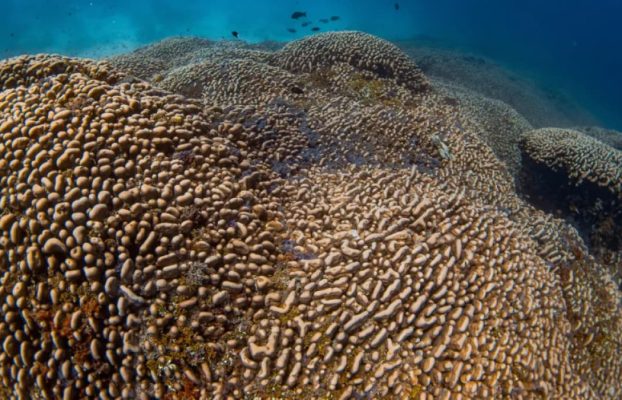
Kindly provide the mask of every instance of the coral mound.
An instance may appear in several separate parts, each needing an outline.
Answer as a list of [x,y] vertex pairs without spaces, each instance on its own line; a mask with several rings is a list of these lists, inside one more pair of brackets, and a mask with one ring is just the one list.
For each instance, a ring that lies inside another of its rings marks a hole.
[[[105,63],[51,56],[21,57],[0,63],[0,327],[0,398],[131,399],[262,398],[409,398],[620,398],[622,361],[620,295],[611,274],[622,253],[612,248],[601,254],[568,223],[525,202],[517,192],[510,166],[524,168],[530,157],[516,158],[516,133],[527,125],[506,106],[428,84],[412,62],[388,43],[363,33],[322,34],[279,48],[175,38]],[[140,54],[159,60],[154,73],[139,62]],[[355,48],[351,54],[334,53],[349,40]],[[481,105],[495,112],[489,119],[477,112]]]
[[0,64],[0,89],[4,90],[29,85],[43,79],[60,74],[76,73],[80,73],[97,80],[113,83],[119,79],[121,75],[119,72],[113,70],[109,65],[105,63],[73,59],[59,56],[38,55],[34,56],[26,56],[16,57],[5,61]]
[[[622,250],[622,158],[622,152],[611,147],[600,141],[578,131],[553,128],[545,128],[529,132],[524,135],[521,145],[526,157],[522,174],[522,188],[539,207],[562,214],[565,218],[573,220],[592,247],[603,247],[610,250],[618,251]],[[620,265],[616,270],[622,270]]]
[[617,131],[595,126],[591,126],[587,127],[580,127],[572,128],[601,141],[602,142],[612,147],[622,151],[622,132]]
[[[0,93],[1,176],[0,207],[2,295],[3,324],[0,330],[2,378],[4,388],[13,387],[23,397],[81,398],[96,397],[101,391],[110,397],[135,397],[141,381],[150,383],[147,391],[162,397],[169,365],[200,368],[209,353],[217,351],[208,337],[221,336],[229,324],[225,309],[212,311],[219,288],[228,288],[226,300],[243,307],[252,300],[244,292],[272,270],[269,266],[253,271],[251,281],[247,281],[249,270],[242,260],[217,257],[214,249],[223,248],[234,236],[240,245],[252,249],[251,257],[269,259],[271,235],[255,215],[271,218],[271,205],[262,205],[252,189],[261,186],[261,178],[249,170],[238,149],[223,138],[214,137],[209,117],[201,108],[175,95],[161,95],[144,83],[111,85],[78,73],[63,73]],[[69,71],[81,61],[39,58],[24,60],[34,78],[46,74],[50,62],[57,70]],[[175,319],[177,328],[162,330]]]
[[[564,338],[569,326],[559,321],[561,299],[555,278],[503,215],[474,209],[461,192],[446,193],[438,183],[418,173],[354,170],[349,174],[313,174],[290,188],[293,193],[286,217],[297,252],[310,255],[290,261],[287,266],[288,287],[251,332],[248,349],[241,353],[248,391],[257,390],[261,397],[311,398],[317,395],[338,398],[419,398],[424,391],[434,398],[449,398],[460,395],[475,398],[493,398],[527,392],[543,396],[580,397],[587,391],[572,374],[566,359],[569,345]],[[562,386],[554,387],[549,379],[564,376]],[[305,388],[310,385],[314,396]]]
[[338,63],[346,63],[358,69],[372,72],[381,78],[391,78],[413,90],[421,90],[428,86],[427,81],[415,63],[393,44],[369,34],[353,31],[345,31],[343,32],[329,32],[311,36],[288,44],[276,54],[276,62],[288,70],[296,72],[311,72],[319,68],[326,68]]
[[543,128],[526,133],[523,138],[523,149],[533,160],[553,170],[561,169],[573,183],[580,184],[584,181],[592,183],[609,191],[616,196],[622,198],[622,152],[611,147],[578,131],[554,128]]

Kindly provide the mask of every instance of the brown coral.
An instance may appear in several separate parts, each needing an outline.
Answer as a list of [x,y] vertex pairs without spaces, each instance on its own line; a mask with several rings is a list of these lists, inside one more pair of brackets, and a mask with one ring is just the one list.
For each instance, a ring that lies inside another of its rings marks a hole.
[[346,63],[360,70],[372,72],[381,78],[391,78],[407,87],[416,91],[426,88],[428,83],[416,64],[394,45],[377,37],[362,32],[350,31],[331,32],[315,35],[289,43],[285,47],[275,54],[275,62],[287,69],[294,72],[312,72],[317,69],[329,67],[337,63]]
[[[2,171],[0,201],[2,205],[0,261],[3,321],[0,328],[2,383],[26,399],[38,395],[69,398],[135,396],[187,390],[180,385],[182,375],[196,383],[208,353],[222,350],[211,341],[232,329],[231,319],[257,299],[249,295],[255,280],[274,271],[267,263],[276,246],[269,244],[272,236],[251,207],[261,208],[262,218],[275,218],[271,203],[263,205],[257,196],[266,184],[245,165],[234,145],[210,131],[210,117],[194,104],[172,95],[150,94],[150,86],[141,83],[113,85],[70,69],[81,61],[40,57],[20,60],[37,79],[20,79],[22,86],[1,92]],[[191,152],[193,164],[188,165],[180,154]],[[249,267],[248,257],[263,266],[260,270]],[[86,99],[81,107],[69,108],[78,99]],[[241,246],[250,250],[239,253],[227,249]],[[224,294],[235,310],[218,300]],[[14,68],[16,78],[23,70]]]
[[580,184],[585,181],[592,183],[609,191],[618,197],[622,197],[622,153],[599,141],[577,131],[552,128],[543,128],[525,134],[523,140],[523,149],[533,160],[553,170],[561,169],[573,183]]
[[312,254],[311,259],[287,262],[288,285],[253,327],[247,348],[241,354],[246,391],[260,395],[304,398],[305,394],[330,395],[336,398],[420,398],[422,392],[435,398],[488,398],[516,395],[570,398],[587,396],[587,389],[574,374],[568,359],[567,324],[563,321],[559,287],[554,276],[503,216],[484,213],[470,206],[463,193],[443,193],[436,182],[418,173],[351,169],[349,174],[312,174],[292,188],[287,215],[290,235],[297,247]]
[[[312,46],[318,67],[304,73],[278,63],[301,43],[283,50],[177,39],[145,52],[163,63],[162,76],[155,83],[202,99],[194,102],[128,78],[108,65],[63,58],[58,72],[45,67],[57,58],[23,58],[19,68],[0,66],[18,85],[1,92],[0,227],[0,295],[4,321],[0,323],[0,379],[15,395],[78,398],[241,398],[245,396],[299,398],[309,393],[330,397],[471,398],[499,396],[577,398],[619,396],[617,345],[617,311],[608,308],[617,297],[611,280],[570,225],[526,204],[517,195],[511,174],[477,130],[482,121],[436,90],[413,90],[403,79],[420,73],[406,57],[372,36],[350,33],[321,36],[328,50]],[[351,36],[361,43],[358,56],[329,61],[340,41]],[[597,327],[604,340],[574,341],[586,334],[579,326]],[[579,266],[599,274],[598,282],[576,271],[571,280],[564,271]],[[209,74],[189,94],[187,84],[204,72]],[[605,299],[596,319],[586,310]],[[608,286],[608,298],[598,293],[597,286]],[[385,47],[390,57],[374,52]]]

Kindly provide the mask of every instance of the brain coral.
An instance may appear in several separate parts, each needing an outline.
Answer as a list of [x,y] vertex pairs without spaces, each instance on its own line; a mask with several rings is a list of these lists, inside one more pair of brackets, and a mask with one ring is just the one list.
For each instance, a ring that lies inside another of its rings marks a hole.
[[353,31],[344,31],[342,32],[329,32],[311,36],[288,44],[275,54],[275,62],[288,70],[296,72],[311,72],[319,68],[329,67],[336,63],[345,63],[362,70],[373,72],[379,77],[392,78],[411,89],[418,90],[428,87],[427,81],[415,63],[393,44],[369,34]]
[[463,193],[445,194],[434,181],[418,173],[395,173],[379,170],[352,170],[350,174],[320,174],[293,184],[286,216],[292,242],[282,291],[251,330],[247,348],[241,353],[245,390],[263,397],[309,398],[317,395],[338,398],[427,398],[423,393],[434,398],[492,398],[515,395],[572,398],[587,395],[586,387],[578,380],[568,359],[567,324],[561,321],[561,296],[555,277],[504,217],[472,208]]
[[[168,383],[179,381],[172,389],[179,391],[199,380],[200,365],[219,351],[209,337],[219,337],[228,331],[228,321],[236,317],[231,306],[221,307],[223,301],[246,309],[251,302],[250,289],[272,272],[268,264],[271,235],[257,215],[269,219],[274,213],[270,204],[262,204],[254,192],[263,185],[259,172],[250,171],[240,155],[240,151],[210,130],[210,118],[196,105],[171,95],[161,95],[142,83],[112,85],[82,73],[66,73],[76,61],[41,57],[25,61],[34,82],[0,93],[1,170],[0,267],[2,285],[0,291],[3,320],[0,324],[0,374],[4,399],[9,387],[25,399],[40,395],[53,398],[128,397],[150,393],[162,396]],[[218,256],[218,249],[234,246],[240,255]],[[24,73],[14,68],[16,78]]]
[[526,133],[523,138],[522,145],[525,152],[535,161],[555,170],[560,169],[575,183],[579,184],[585,181],[595,184],[608,190],[617,196],[622,197],[622,152],[615,149],[595,139],[580,132],[566,129],[550,128],[543,128]]
[[[405,79],[425,82],[412,63],[387,43],[362,33],[343,33],[291,44],[283,50],[217,45],[209,41],[176,39],[144,52],[163,64],[155,84],[201,98],[193,101],[133,79],[105,63],[47,56],[25,57],[0,63],[0,308],[0,398],[129,398],[133,399],[276,398],[620,398],[620,292],[570,224],[526,204],[516,193],[511,173],[482,137],[478,117],[437,90],[414,90]],[[299,56],[316,67],[301,71],[285,64]],[[358,44],[351,55],[336,54],[346,39]],[[185,92],[198,76],[197,93]],[[297,46],[314,51],[298,55]]]

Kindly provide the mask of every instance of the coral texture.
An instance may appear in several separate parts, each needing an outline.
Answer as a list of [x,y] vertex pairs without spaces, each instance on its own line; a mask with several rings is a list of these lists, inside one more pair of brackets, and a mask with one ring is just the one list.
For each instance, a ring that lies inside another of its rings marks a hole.
[[[0,292],[0,398],[54,398],[73,399],[318,398],[620,398],[622,365],[620,292],[610,274],[619,251],[598,252],[571,224],[525,202],[517,191],[511,167],[523,162],[515,156],[515,134],[524,124],[510,108],[494,103],[495,116],[487,120],[475,111],[483,100],[429,84],[414,63],[391,44],[364,33],[325,33],[277,48],[176,38],[103,62],[47,56],[20,57],[0,63]],[[492,137],[504,138],[503,131],[510,135],[499,148],[488,144]]]

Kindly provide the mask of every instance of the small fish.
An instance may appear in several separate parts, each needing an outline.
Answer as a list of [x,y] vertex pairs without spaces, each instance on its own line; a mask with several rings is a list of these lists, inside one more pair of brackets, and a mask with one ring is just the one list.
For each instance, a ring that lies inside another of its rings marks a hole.
[[324,19],[320,19],[320,22],[324,23],[328,23],[329,21],[328,19],[322,18]]
[[318,27],[312,27],[311,30],[312,31],[316,32],[320,30],[320,28]]
[[292,86],[290,89],[292,93],[297,94],[304,94],[304,92],[302,88],[296,86]]
[[340,19],[340,17],[338,16],[331,16],[330,19],[332,21],[336,21]]
[[301,24],[302,27],[306,27],[306,26],[310,25],[310,22],[306,21]]
[[291,33],[296,33],[296,29],[290,28],[288,28],[287,31]]
[[299,11],[295,11],[297,12],[292,13],[291,18],[293,19],[297,19],[308,16],[307,15],[306,12]]
[[232,34],[236,39],[239,38],[239,33],[237,31],[233,31],[231,32]]
[[399,10],[400,8],[400,7],[399,3],[395,3],[394,6],[395,10]]

